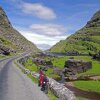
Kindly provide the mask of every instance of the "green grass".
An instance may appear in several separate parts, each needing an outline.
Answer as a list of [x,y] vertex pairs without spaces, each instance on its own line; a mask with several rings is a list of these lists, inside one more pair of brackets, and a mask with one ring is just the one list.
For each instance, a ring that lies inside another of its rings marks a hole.
[[74,83],[75,87],[76,87],[83,90],[88,91],[96,92],[100,93],[100,82],[98,81],[75,81]]
[[[92,61],[92,69],[89,70],[83,73],[78,74],[78,76],[83,75],[100,75],[100,62],[92,59],[91,58],[90,56],[74,56],[74,59],[79,60]],[[100,94],[100,82],[94,81],[75,81],[74,83],[75,87],[76,87],[83,90],[88,91],[99,92]],[[47,57],[44,59],[48,60],[51,59],[52,63],[53,61],[53,66],[59,67],[60,68],[64,68],[65,61],[69,59],[69,56],[66,56],[62,57],[49,58]],[[33,63],[31,59],[29,59],[25,64],[26,68],[27,68],[32,71],[37,71],[37,66]],[[57,79],[60,77],[58,75],[50,74],[54,71],[52,69],[48,68],[49,69],[45,72],[47,76],[51,77],[55,79]],[[52,95],[51,91],[48,91],[51,93],[47,95],[51,97],[49,98],[52,98],[49,100],[57,100],[57,98],[56,97],[52,97],[51,94]],[[32,80],[35,82],[36,80],[33,78]],[[80,100],[81,100],[81,97],[77,98]]]
[[9,47],[16,49],[18,49],[18,47],[17,47],[12,43],[10,43],[12,42],[2,36],[1,34],[0,37],[0,44],[1,42],[4,46]]
[[55,96],[54,95],[51,91],[52,90],[49,90],[47,96],[48,94],[49,100],[60,100]]
[[88,99],[87,99],[79,96],[78,95],[77,100],[90,100]]
[[37,66],[33,63],[31,58],[27,60],[24,65],[25,65],[25,67],[31,71],[36,71],[34,72],[38,71],[38,66]]
[[[74,56],[74,59],[80,60],[91,61],[92,61],[92,69],[89,70],[83,73],[78,74],[78,76],[85,75],[100,75],[100,62],[92,59],[91,58],[90,56]],[[100,94],[100,82],[94,81],[75,81],[74,83],[75,87],[76,87],[80,89],[88,91],[99,92]],[[56,58],[52,61],[54,65],[55,66],[60,68],[64,68],[65,61],[68,60],[69,57],[58,57],[60,58]],[[81,97],[78,99],[81,100]]]
[[0,54],[0,59],[4,58],[5,56]]
[[100,50],[100,44],[99,46],[100,42],[100,33],[99,35],[100,31],[100,26],[95,27],[85,28],[85,27],[81,29],[76,32],[75,33],[75,34],[70,35],[68,38],[59,42],[55,45],[48,51],[53,52],[65,52],[65,53],[72,50],[78,51],[80,53],[88,54],[89,52],[93,53],[91,52],[95,53]]
[[[92,59],[91,58],[90,56],[74,56],[73,55],[74,59],[79,60],[92,61],[92,69],[89,70],[83,73],[78,74],[80,75],[87,75],[85,74],[92,75],[100,75],[100,62]],[[65,57],[54,58],[54,60],[52,60],[54,66],[61,68],[64,68],[65,61],[68,60],[69,56]]]
[[30,74],[28,75],[27,75],[33,82],[37,84],[38,83],[38,79],[37,79],[31,76],[33,75]]
[[100,36],[92,36],[91,39],[96,42],[100,43]]
[[[31,71],[36,72],[39,70],[37,69],[41,66],[38,66],[33,63],[31,58],[29,59],[25,62],[24,66]],[[48,68],[47,71],[43,72],[48,76],[50,77],[57,78],[59,76],[52,74],[53,73],[53,69],[52,68]]]
[[[31,71],[37,71],[38,70],[36,65],[33,63],[31,57],[30,60],[29,58],[25,64],[25,67]],[[49,100],[58,100],[58,98],[50,91],[52,90],[49,90],[47,95],[49,98]],[[35,78],[31,76],[31,74],[26,75],[35,83],[37,84],[38,83],[38,79]],[[50,69],[49,68],[48,72],[45,73],[49,76],[50,76],[49,73],[53,71]],[[23,71],[21,72],[25,72],[17,65],[19,64],[16,64],[16,61],[15,64]]]

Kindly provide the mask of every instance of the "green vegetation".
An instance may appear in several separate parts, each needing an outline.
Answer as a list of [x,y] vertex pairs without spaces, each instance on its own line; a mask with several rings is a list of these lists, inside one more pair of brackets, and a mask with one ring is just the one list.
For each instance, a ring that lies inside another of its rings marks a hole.
[[6,57],[4,55],[0,55],[0,59]]
[[77,99],[78,100],[90,100],[85,98],[83,99],[82,97],[78,96]]
[[[79,60],[92,61],[92,69],[89,70],[83,73],[78,74],[78,76],[87,75],[100,75],[100,62],[95,60],[92,60],[90,56],[73,56],[75,60],[76,59]],[[79,88],[80,89],[88,91],[99,92],[100,94],[100,82],[98,81],[75,81],[74,83],[75,87]],[[52,63],[53,61],[54,66],[61,68],[65,67],[64,66],[65,61],[68,60],[69,57],[68,56],[66,57],[53,58]],[[81,100],[81,97],[78,99]]]
[[38,83],[38,79],[37,79],[31,76],[33,75],[30,74],[28,75],[27,75],[33,82],[37,84]]
[[[29,58],[25,64],[25,67],[31,71],[36,71],[34,72],[38,71],[37,66],[33,63],[31,57],[30,60]],[[49,90],[47,95],[49,98],[49,100],[58,100],[58,98],[52,93],[50,89]],[[37,79],[31,76],[33,75],[29,74],[27,76],[35,83],[37,84],[38,83],[38,79]],[[16,66],[20,68],[23,73],[25,72],[19,67],[21,66],[17,66],[19,65],[15,62],[16,65],[18,65]],[[47,74],[49,75],[48,72]]]
[[[41,66],[37,66],[37,65],[33,63],[31,58],[30,58],[25,62],[24,66],[28,69],[33,72],[38,72],[39,71],[39,67]],[[52,68],[48,68],[47,71],[44,72],[47,76],[55,78],[60,77],[57,75],[51,74],[53,73],[53,69]]]
[[[92,69],[89,70],[83,73],[78,74],[78,76],[87,75],[100,75],[100,62],[92,59],[91,58],[90,56],[74,56],[73,55],[74,59],[79,60],[92,61]],[[75,87],[76,87],[83,90],[87,91],[91,91],[100,93],[100,87],[99,89],[100,85],[100,82],[96,81],[75,81],[74,83]],[[63,57],[48,57],[44,58],[48,61],[49,60],[51,60],[53,64],[53,66],[61,68],[64,68],[65,61],[69,59],[70,56],[65,56]],[[26,68],[27,68],[32,71],[37,71],[38,69],[38,67],[33,63],[31,57],[30,60],[29,58],[25,64]],[[46,72],[45,72],[47,76],[51,77],[55,79],[59,79],[60,77],[60,76],[52,74],[50,74],[54,71],[52,70],[54,69],[48,68]],[[58,99],[54,96],[53,98],[52,93],[50,90],[48,96],[51,96],[48,98],[52,98],[49,100],[56,100]],[[29,75],[30,78],[35,82],[37,82],[37,79],[35,79]],[[79,100],[81,100],[81,97],[78,97]]]
[[18,47],[17,47],[11,42],[7,39],[2,36],[1,34],[0,37],[0,43],[6,46],[6,47],[15,48],[13,49],[18,49]]
[[[85,74],[90,75],[100,75],[100,69],[99,65],[100,67],[100,62],[95,60],[92,60],[90,56],[73,56],[75,60],[76,59],[79,60],[92,61],[92,69],[91,69],[86,72],[79,74],[80,75],[87,75]],[[71,56],[68,56],[64,57],[54,58],[52,61],[54,66],[61,68],[64,68],[65,61],[69,59],[68,58]]]
[[[40,51],[34,44],[29,41],[16,30],[15,30],[8,19],[6,14],[2,8],[0,6],[0,51],[4,51],[6,52],[9,48],[9,52],[14,54],[15,52],[19,52],[17,53],[27,51],[29,50],[33,52],[40,52]],[[1,53],[3,52],[0,52]]]
[[37,66],[33,63],[31,58],[30,58],[25,62],[24,66],[25,64],[25,67],[31,71],[36,72],[38,71],[38,66]]
[[50,89],[48,93],[49,94],[47,94],[49,98],[49,100],[60,100],[55,96],[54,95],[51,91]]
[[97,92],[100,93],[100,82],[98,81],[75,81],[74,84],[77,88],[87,91]]
[[100,16],[100,12],[96,13],[99,15],[97,19],[95,19],[95,16],[92,17],[96,20],[93,20],[91,19],[86,26],[76,32],[74,33],[76,34],[73,34],[66,39],[59,42],[55,45],[48,51],[52,52],[62,52],[60,53],[64,52],[68,52],[75,51],[82,54],[88,54],[89,52],[91,53],[95,53],[99,51],[100,49],[100,27],[99,22],[100,24],[100,18],[99,20]]

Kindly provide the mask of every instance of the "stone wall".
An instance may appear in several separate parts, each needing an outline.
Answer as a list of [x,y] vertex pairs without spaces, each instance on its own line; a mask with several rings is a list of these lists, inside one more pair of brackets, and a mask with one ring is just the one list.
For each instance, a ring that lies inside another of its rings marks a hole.
[[55,95],[61,100],[77,100],[73,92],[71,91],[62,84],[59,83],[53,79],[49,78],[49,86],[54,95]]
[[[56,81],[53,79],[48,77],[49,81],[49,87],[54,95],[56,96],[61,100],[77,100],[74,94],[74,93],[64,86],[64,84],[61,84]],[[20,69],[23,69],[26,74],[31,74],[33,77],[38,78],[39,76],[39,74],[35,72],[31,72],[23,66],[21,61],[24,61],[27,59],[27,57],[25,57],[25,60],[23,60],[24,58],[21,58],[17,60],[18,62],[17,61],[18,65],[22,68]]]

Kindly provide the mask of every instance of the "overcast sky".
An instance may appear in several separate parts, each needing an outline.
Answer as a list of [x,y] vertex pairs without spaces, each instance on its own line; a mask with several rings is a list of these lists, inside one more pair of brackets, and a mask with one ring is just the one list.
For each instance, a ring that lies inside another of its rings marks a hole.
[[15,28],[24,36],[29,40],[36,44],[38,48],[45,50],[48,49],[59,41],[65,39],[79,29],[85,25],[88,20],[90,20],[90,19],[95,12],[100,9],[100,0],[0,0],[0,6],[2,6],[11,22],[14,27]]

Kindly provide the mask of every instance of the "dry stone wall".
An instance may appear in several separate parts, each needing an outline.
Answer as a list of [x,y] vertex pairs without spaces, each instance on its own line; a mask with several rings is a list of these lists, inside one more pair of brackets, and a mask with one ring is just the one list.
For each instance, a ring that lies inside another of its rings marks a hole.
[[[64,84],[61,84],[56,81],[54,79],[48,77],[49,80],[49,87],[54,95],[56,95],[60,100],[77,100],[75,96],[74,93],[64,86]],[[18,62],[17,62],[21,68],[25,71],[26,74],[31,74],[33,77],[38,78],[39,77],[39,74],[35,72],[31,72],[22,65],[21,60],[23,61],[22,58],[18,59]],[[26,61],[27,57],[25,58]],[[20,59],[22,59],[20,60]],[[20,62],[20,63],[19,62]]]

